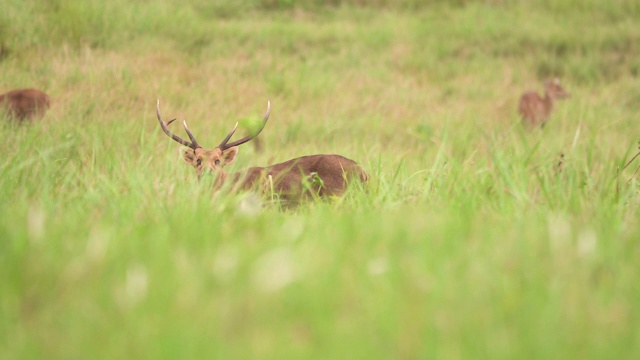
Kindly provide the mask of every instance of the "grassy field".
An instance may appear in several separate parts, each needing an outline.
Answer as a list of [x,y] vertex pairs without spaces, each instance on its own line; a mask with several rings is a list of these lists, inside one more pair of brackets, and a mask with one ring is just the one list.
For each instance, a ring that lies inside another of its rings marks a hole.
[[[200,358],[441,359],[640,359],[640,191],[639,159],[624,167],[638,151],[640,96],[640,3],[631,0],[437,1],[254,1],[6,0],[0,14],[0,92],[23,87],[37,87],[51,95],[52,107],[41,122],[20,127],[2,120],[0,130],[0,359]],[[214,147],[238,120],[246,134],[272,100],[271,120],[261,135],[263,151],[244,144],[230,172],[314,153],[338,153],[357,161],[371,175],[367,190],[355,189],[343,198],[284,210],[251,194],[214,194],[178,156],[178,145],[163,134],[155,117],[155,102],[159,97],[165,118],[185,119],[205,147]],[[551,120],[543,130],[526,131],[516,115],[518,97],[526,90],[542,90],[543,79],[558,76],[573,97],[558,103]]]

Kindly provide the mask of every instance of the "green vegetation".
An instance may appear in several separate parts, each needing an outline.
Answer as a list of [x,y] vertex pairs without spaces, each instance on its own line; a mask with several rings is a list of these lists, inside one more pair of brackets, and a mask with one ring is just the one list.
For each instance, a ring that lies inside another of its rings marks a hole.
[[[244,1],[5,0],[0,13],[0,92],[32,86],[50,93],[53,106],[41,122],[20,127],[2,120],[0,174],[0,356],[7,359],[132,358],[264,358],[613,359],[640,358],[640,191],[639,158],[624,168],[638,150],[640,97],[640,3],[634,0],[484,1],[316,1],[262,0]],[[239,119],[244,134],[261,115],[268,99],[272,102],[271,120],[261,135],[263,151],[244,145],[230,171],[315,153],[338,153],[358,161],[372,177],[367,190],[355,189],[343,198],[283,210],[250,194],[214,194],[178,156],[177,145],[161,132],[154,115],[156,98],[160,98],[164,117],[186,119],[204,146],[215,146]],[[542,88],[542,79],[558,75],[573,97],[558,104],[547,128],[528,132],[520,126],[515,109],[522,91]]]

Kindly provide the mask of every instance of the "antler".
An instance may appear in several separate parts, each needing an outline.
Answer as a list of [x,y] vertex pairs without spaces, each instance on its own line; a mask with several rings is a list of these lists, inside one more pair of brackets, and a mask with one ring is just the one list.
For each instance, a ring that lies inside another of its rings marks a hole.
[[187,125],[186,120],[182,122],[187,133],[192,143],[195,147],[201,147],[198,143],[193,134],[190,130]]
[[235,141],[231,143],[227,143],[233,135],[237,129],[238,124],[237,122],[232,130],[223,140],[217,147],[223,151],[232,147],[241,145],[251,140],[260,134],[264,128],[266,124],[270,114],[270,102],[269,100],[266,112],[264,116],[262,125],[258,131],[255,134],[247,136],[241,139]]
[[186,131],[191,141],[191,142],[185,140],[172,133],[168,130],[168,126],[174,121],[176,120],[175,118],[169,121],[168,123],[162,120],[159,107],[159,98],[157,101],[157,117],[159,121],[163,131],[170,137],[177,142],[183,145],[195,150],[196,148],[201,147],[196,140],[194,136],[187,126],[186,121],[183,122]]

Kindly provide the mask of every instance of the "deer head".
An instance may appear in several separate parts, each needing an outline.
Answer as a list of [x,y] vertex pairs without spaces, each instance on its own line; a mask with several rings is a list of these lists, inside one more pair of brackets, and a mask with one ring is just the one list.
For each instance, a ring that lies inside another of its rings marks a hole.
[[189,137],[190,141],[185,140],[174,134],[169,131],[167,126],[177,119],[175,118],[166,123],[161,117],[158,99],[157,104],[157,117],[161,127],[164,132],[175,141],[183,145],[180,150],[185,162],[193,166],[196,170],[199,180],[206,172],[225,177],[226,175],[222,169],[227,165],[233,163],[236,158],[238,151],[238,146],[248,142],[256,137],[264,129],[270,114],[270,102],[268,101],[266,113],[264,116],[262,124],[259,130],[254,134],[232,142],[228,142],[237,130],[238,122],[234,127],[222,141],[219,145],[214,148],[209,150],[202,148],[188,127],[186,121],[183,121],[183,125],[186,132]]
[[546,92],[548,96],[554,99],[564,99],[570,97],[570,93],[568,92],[562,87],[558,78],[554,78],[553,80],[546,80],[544,83]]

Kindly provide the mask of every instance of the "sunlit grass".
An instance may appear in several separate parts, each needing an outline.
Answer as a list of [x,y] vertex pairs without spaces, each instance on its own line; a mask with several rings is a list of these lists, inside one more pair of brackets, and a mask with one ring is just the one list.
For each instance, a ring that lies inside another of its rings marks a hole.
[[[33,85],[51,94],[52,107],[42,121],[27,127],[0,123],[0,274],[0,354],[8,358],[446,358],[635,358],[640,352],[638,334],[640,287],[638,283],[638,165],[638,134],[638,5],[634,2],[459,2],[426,5],[411,1],[321,6],[314,2],[128,2],[64,1],[36,2],[9,2],[0,16],[0,91]],[[344,197],[286,208],[254,194],[213,192],[178,155],[178,146],[163,134],[154,118],[157,98],[166,117],[187,120],[203,146],[214,147],[238,120],[238,134],[248,132],[271,100],[271,119],[260,136],[264,150],[243,145],[230,172],[315,153],[340,154],[357,161],[371,176],[366,188],[353,187]],[[519,95],[526,90],[541,90],[542,78],[558,75],[573,98],[558,103],[547,128],[528,131],[520,126],[515,110]]]

